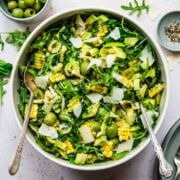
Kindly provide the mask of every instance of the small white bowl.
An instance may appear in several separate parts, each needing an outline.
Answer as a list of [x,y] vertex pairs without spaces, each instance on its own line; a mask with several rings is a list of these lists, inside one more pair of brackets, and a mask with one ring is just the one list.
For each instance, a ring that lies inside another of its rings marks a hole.
[[[14,116],[20,128],[22,128],[22,124],[23,122],[18,109],[19,97],[17,90],[19,86],[18,69],[18,65],[24,62],[26,58],[27,53],[31,44],[36,37],[46,28],[55,23],[61,20],[69,17],[76,14],[95,13],[106,13],[111,15],[117,18],[121,18],[124,17],[131,25],[145,36],[154,48],[158,57],[160,66],[162,73],[162,80],[165,82],[166,86],[162,96],[160,108],[160,116],[157,122],[155,129],[154,128],[155,134],[159,130],[164,118],[168,103],[169,97],[169,86],[168,73],[166,61],[164,56],[159,46],[153,38],[149,34],[146,30],[139,26],[139,23],[131,19],[127,16],[120,13],[120,11],[115,11],[111,9],[99,8],[83,8],[79,9],[72,9],[65,11],[59,13],[54,15],[40,24],[30,35],[24,44],[19,53],[16,60],[12,74],[11,85],[11,98]],[[148,144],[150,141],[149,137],[145,138],[137,147],[127,154],[124,158],[117,160],[113,160],[105,162],[92,164],[93,165],[86,165],[80,166],[72,164],[65,160],[57,158],[41,149],[41,147],[36,143],[34,138],[29,129],[27,133],[27,138],[31,145],[39,152],[50,160],[60,165],[70,168],[78,170],[83,170],[92,171],[105,169],[113,167],[122,164],[131,159],[141,152]]]

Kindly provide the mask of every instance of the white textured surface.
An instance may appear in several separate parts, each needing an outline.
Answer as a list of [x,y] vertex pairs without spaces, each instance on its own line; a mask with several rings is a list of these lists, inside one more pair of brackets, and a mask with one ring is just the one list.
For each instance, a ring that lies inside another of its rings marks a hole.
[[[20,132],[12,113],[9,90],[9,83],[6,87],[7,92],[4,97],[4,103],[2,107],[0,107],[0,180],[12,180],[10,179],[19,180],[91,180],[89,179],[98,180],[100,179],[105,180],[154,180],[154,162],[155,158],[151,144],[141,153],[133,159],[121,166],[108,170],[96,172],[82,172],[69,169],[60,166],[51,162],[36,152],[26,141],[24,149],[22,163],[19,172],[13,177],[9,176],[7,169],[9,162]],[[162,141],[165,135],[174,122],[180,117],[180,113],[179,109],[180,103],[180,85],[179,81],[180,73],[180,68],[177,64],[170,73],[170,82],[171,88],[170,97],[170,101],[164,122],[158,135],[158,138]],[[53,0],[52,7],[47,17],[51,14],[73,7],[99,7],[109,7],[121,11],[125,12],[119,8],[121,4],[126,4],[128,0],[57,0]],[[180,4],[178,1],[158,0],[151,0],[151,1],[158,11],[160,15],[154,22],[148,15],[144,14],[139,19],[135,16],[131,17],[138,20],[141,25],[147,29],[152,36],[156,36],[156,30],[158,19],[165,13],[172,10],[176,10],[180,9]],[[25,25],[16,24],[16,23],[9,20],[0,13],[0,32],[11,31],[15,29],[24,29]],[[16,49],[10,45],[5,45],[5,50],[0,53],[0,59],[4,59],[12,63],[14,62],[17,54]],[[163,48],[165,55],[172,55],[171,53],[166,51]],[[35,24],[30,27],[33,28],[37,25]]]

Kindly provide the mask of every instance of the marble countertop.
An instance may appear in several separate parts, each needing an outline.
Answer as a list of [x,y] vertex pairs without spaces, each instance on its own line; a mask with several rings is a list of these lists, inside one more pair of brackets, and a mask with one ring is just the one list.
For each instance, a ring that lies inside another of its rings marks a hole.
[[[123,165],[107,170],[95,172],[83,172],[69,169],[58,165],[48,160],[40,154],[26,141],[23,154],[22,163],[19,172],[13,177],[8,174],[7,168],[20,132],[19,128],[16,123],[12,113],[9,88],[10,88],[10,83],[5,86],[7,92],[4,97],[3,105],[0,109],[0,180],[12,180],[10,179],[18,180],[69,180],[97,180],[101,179],[106,180],[155,180],[154,176],[155,156],[153,152],[152,145],[150,144],[137,156]],[[180,107],[180,84],[178,78],[180,75],[180,67],[177,62],[171,71],[169,71],[170,79],[170,100],[164,122],[157,136],[161,142],[169,129],[180,116],[179,105]],[[52,0],[52,4],[46,17],[48,17],[52,14],[66,9],[78,7],[108,7],[126,13],[128,13],[121,10],[120,5],[127,4],[127,0],[65,0]],[[154,21],[145,13],[139,18],[135,15],[131,16],[138,21],[142,26],[148,30],[151,35],[156,37],[156,29],[159,18],[168,11],[176,10],[180,9],[180,3],[176,0],[150,0],[159,15]],[[25,29],[26,25],[18,24],[9,20],[0,13],[0,32],[12,31],[15,29]],[[8,61],[14,64],[17,53],[16,48],[6,44],[3,52],[0,51],[0,58]],[[178,55],[180,62],[180,54],[173,54],[163,49],[166,56]],[[38,23],[30,25],[32,30]]]

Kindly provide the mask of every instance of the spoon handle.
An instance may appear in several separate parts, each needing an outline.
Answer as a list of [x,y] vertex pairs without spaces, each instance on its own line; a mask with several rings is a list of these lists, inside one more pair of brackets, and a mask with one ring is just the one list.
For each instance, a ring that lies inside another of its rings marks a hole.
[[142,104],[140,104],[142,112],[143,115],[147,125],[147,127],[149,131],[151,138],[154,150],[158,159],[159,159],[159,171],[162,176],[169,177],[172,175],[172,170],[173,170],[172,166],[168,163],[164,156],[164,154],[162,148],[157,139],[149,123],[148,118],[144,109],[144,108]]
[[15,147],[15,151],[10,162],[10,164],[8,170],[10,175],[12,175],[16,174],[19,168],[20,164],[21,158],[24,142],[25,137],[27,128],[28,126],[29,118],[31,110],[32,104],[34,97],[33,93],[32,92],[30,96],[30,100],[29,102],[27,114],[26,114],[22,128],[17,144],[16,149]]

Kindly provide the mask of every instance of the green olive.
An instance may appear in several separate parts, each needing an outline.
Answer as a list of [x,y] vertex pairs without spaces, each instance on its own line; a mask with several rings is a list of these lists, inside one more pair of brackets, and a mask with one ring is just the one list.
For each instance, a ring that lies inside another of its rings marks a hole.
[[36,11],[35,10],[31,8],[27,8],[24,12],[24,17],[26,17],[26,18],[34,16],[36,13]]
[[17,7],[17,2],[15,1],[9,1],[7,4],[8,10],[11,11],[15,8]]
[[25,1],[23,0],[18,0],[18,7],[22,9],[26,9],[28,7],[25,5]]
[[59,126],[59,130],[60,134],[66,134],[70,133],[72,129],[72,125],[68,122],[64,122],[66,123],[61,123]]
[[35,2],[35,0],[23,0],[25,1],[25,5],[29,7],[32,6],[34,6]]
[[22,9],[20,8],[16,8],[12,10],[12,16],[18,18],[22,18],[24,13]]
[[100,123],[96,121],[92,121],[91,124],[92,122],[92,130],[96,132],[98,132],[100,129]]
[[42,7],[41,3],[37,0],[36,1],[34,7],[34,8],[36,11],[36,12],[40,11]]
[[45,4],[47,0],[38,0],[42,3]]
[[90,71],[87,69],[89,64],[87,61],[83,61],[85,62],[82,62],[80,68],[81,74],[85,75]]
[[117,138],[113,138],[115,139],[111,139],[110,142],[112,142],[114,146],[118,144],[119,143],[119,139]]
[[109,138],[115,138],[116,137],[118,132],[117,127],[115,124],[110,125],[112,126],[108,126],[106,131],[108,139]]
[[54,123],[55,125],[55,123],[57,119],[57,117],[54,113],[51,112],[47,113],[47,114],[44,119],[44,123],[47,125],[52,126]]

